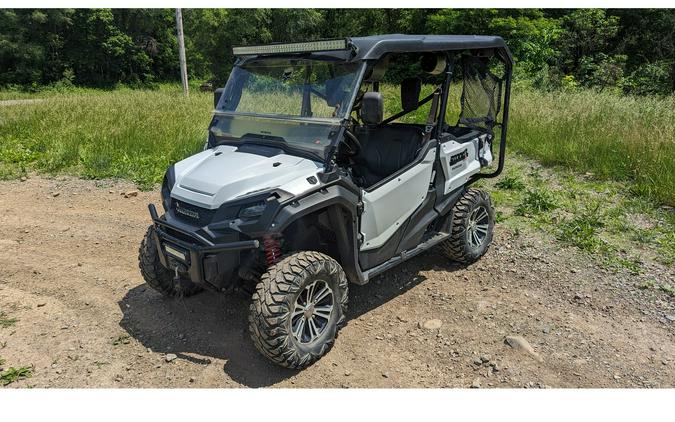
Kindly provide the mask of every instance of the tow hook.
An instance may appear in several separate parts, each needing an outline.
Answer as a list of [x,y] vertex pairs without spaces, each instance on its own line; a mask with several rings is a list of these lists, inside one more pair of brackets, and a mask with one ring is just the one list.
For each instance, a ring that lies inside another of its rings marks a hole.
[[179,283],[181,279],[179,273],[180,272],[186,272],[187,268],[185,266],[181,264],[176,262],[173,266],[174,272],[174,280],[173,278],[174,283],[178,284]]

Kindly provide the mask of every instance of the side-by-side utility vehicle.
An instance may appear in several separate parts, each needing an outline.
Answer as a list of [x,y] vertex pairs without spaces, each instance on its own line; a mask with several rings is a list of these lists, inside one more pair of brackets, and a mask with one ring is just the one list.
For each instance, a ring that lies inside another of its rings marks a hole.
[[188,296],[205,289],[219,291],[240,290],[253,292],[249,318],[249,331],[257,349],[269,359],[285,367],[304,368],[328,352],[346,318],[348,283],[365,284],[375,276],[437,245],[449,259],[469,264],[483,255],[492,241],[494,211],[488,193],[469,186],[479,179],[498,176],[504,165],[512,64],[511,54],[500,36],[385,35],[309,42],[234,47],[236,61],[225,87],[216,91],[215,106],[204,150],[169,167],[161,188],[163,215],[150,203],[151,224],[140,248],[140,271],[148,284],[166,296]]

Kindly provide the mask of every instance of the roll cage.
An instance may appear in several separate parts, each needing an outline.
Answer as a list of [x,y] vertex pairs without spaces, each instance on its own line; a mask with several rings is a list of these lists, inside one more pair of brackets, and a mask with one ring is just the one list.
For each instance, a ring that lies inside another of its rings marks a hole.
[[[481,172],[472,176],[471,180],[495,177],[501,173],[504,167],[513,62],[510,51],[501,37],[466,35],[414,35],[392,34],[310,42],[238,47],[233,49],[238,65],[262,57],[270,58],[277,57],[329,58],[364,63],[358,74],[357,87],[372,79],[375,92],[379,89],[379,80],[373,79],[373,69],[386,55],[400,53],[431,53],[444,55],[443,81],[433,93],[418,101],[414,107],[405,108],[380,123],[387,124],[414,111],[438,96],[438,104],[431,136],[438,140],[441,136],[454,136],[444,131],[448,122],[445,121],[450,87],[459,68],[463,82],[460,118],[457,123],[492,133],[495,128],[500,128],[499,152],[497,169],[489,173]],[[350,100],[350,108],[340,127],[340,131],[334,139],[325,162],[327,171],[332,167],[339,142],[345,137],[352,111],[359,109],[362,96],[356,90]],[[493,57],[504,66],[502,76],[493,75],[487,63]],[[471,92],[480,92],[488,104],[471,104],[479,98]],[[486,115],[477,115],[477,109],[487,109]]]

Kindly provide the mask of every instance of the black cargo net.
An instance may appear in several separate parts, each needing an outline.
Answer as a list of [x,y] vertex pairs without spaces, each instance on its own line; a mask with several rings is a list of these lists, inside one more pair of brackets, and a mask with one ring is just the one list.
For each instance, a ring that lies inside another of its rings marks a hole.
[[497,117],[500,111],[503,80],[492,73],[489,68],[487,59],[478,57],[464,56],[462,62],[463,87],[461,98],[461,109],[459,123],[474,129],[485,131],[492,133],[493,129],[497,123]]

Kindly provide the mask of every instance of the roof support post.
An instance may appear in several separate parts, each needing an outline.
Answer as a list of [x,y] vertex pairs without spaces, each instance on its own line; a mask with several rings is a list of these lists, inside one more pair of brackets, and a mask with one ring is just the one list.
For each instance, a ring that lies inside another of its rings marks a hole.
[[435,138],[439,139],[445,124],[445,117],[447,109],[447,105],[454,67],[454,54],[447,53],[447,63],[445,71],[445,79],[442,86],[441,101],[438,120],[438,123],[435,129]]

